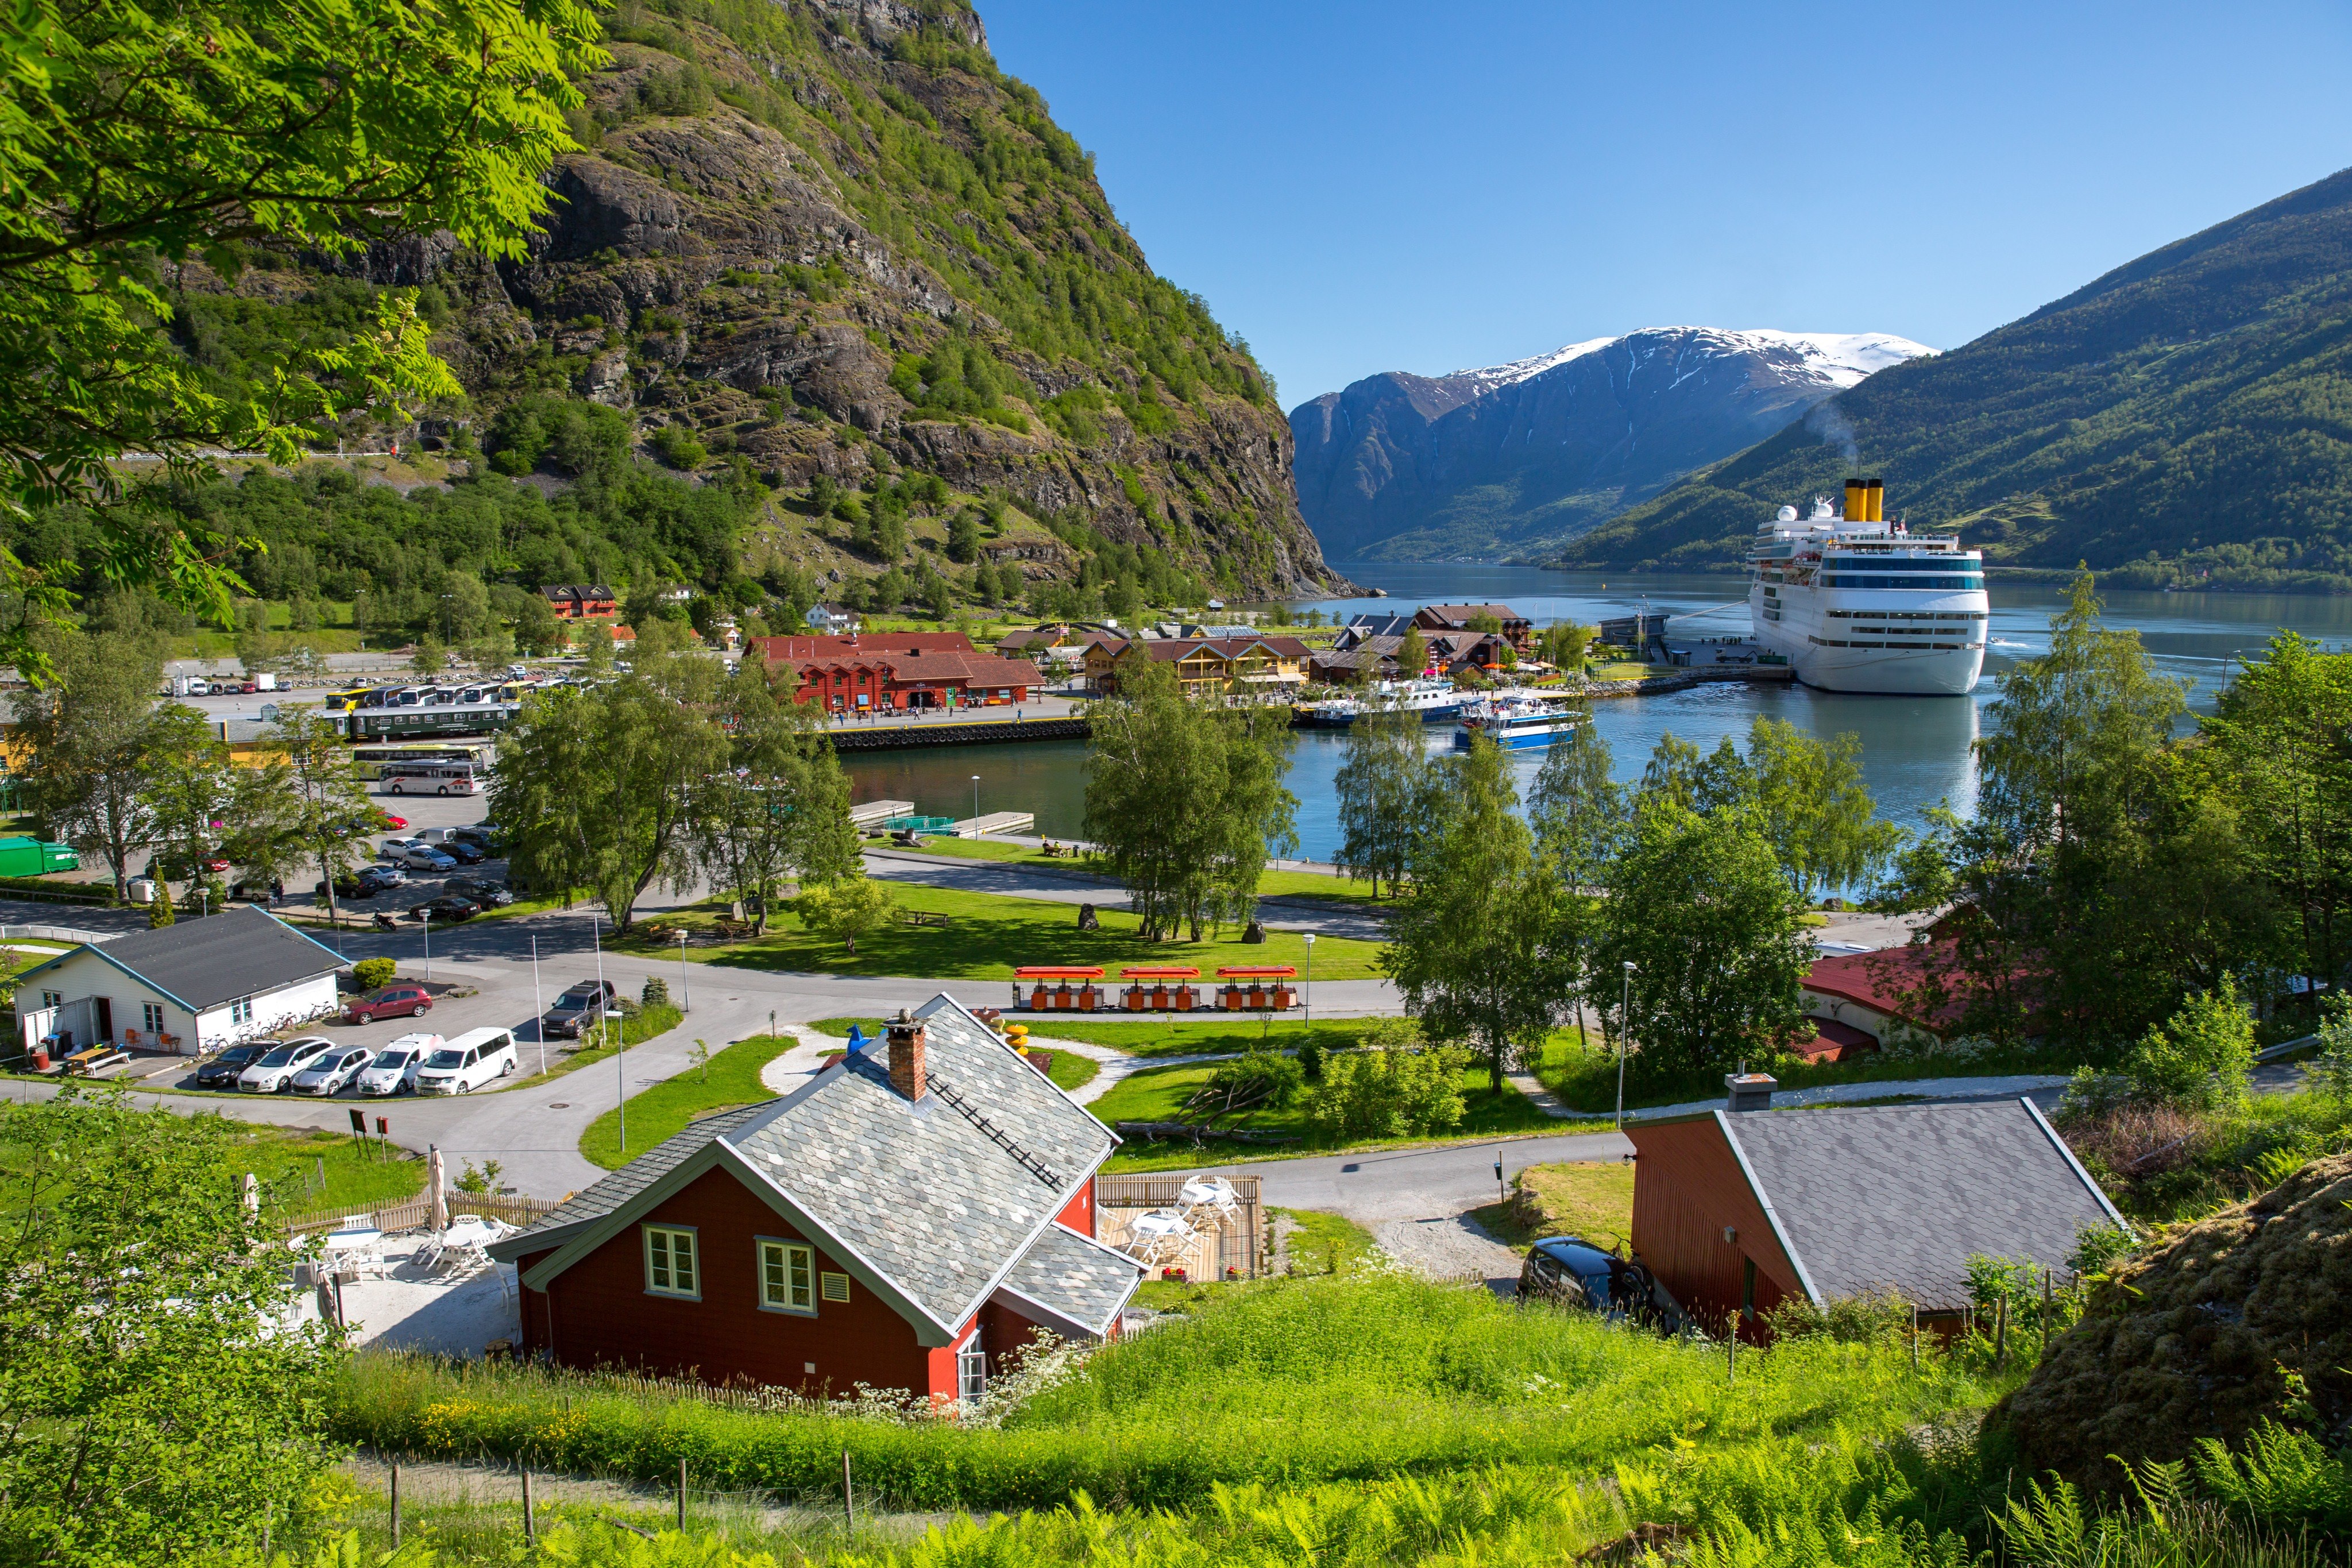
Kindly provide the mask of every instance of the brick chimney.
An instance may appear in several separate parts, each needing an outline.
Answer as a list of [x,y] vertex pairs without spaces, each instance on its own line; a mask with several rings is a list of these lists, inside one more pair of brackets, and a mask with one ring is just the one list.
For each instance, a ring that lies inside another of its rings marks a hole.
[[926,1058],[925,1055],[926,1029],[908,1010],[902,1007],[894,1018],[887,1021],[888,1076],[893,1087],[911,1101],[919,1101],[927,1091]]

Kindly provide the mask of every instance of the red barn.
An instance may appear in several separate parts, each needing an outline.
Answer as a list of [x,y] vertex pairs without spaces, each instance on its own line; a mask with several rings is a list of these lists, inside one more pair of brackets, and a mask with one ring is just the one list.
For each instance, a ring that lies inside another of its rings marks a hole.
[[1044,1329],[1067,1340],[1112,1338],[1143,1268],[1094,1239],[1093,1178],[1117,1139],[965,1009],[943,994],[782,1098],[704,1120],[577,1194],[529,1229],[493,1246],[492,1256],[518,1266],[524,1348],[572,1366],[625,1365],[663,1374],[846,1394],[857,1383],[949,1401],[981,1394],[1005,1357]]
[[1891,1291],[1931,1317],[1954,1316],[1969,1305],[1968,1260],[1974,1255],[2025,1260],[2063,1272],[2083,1229],[2124,1220],[2029,1099],[1960,1103],[1697,1113],[1629,1121],[1624,1131],[1638,1152],[1631,1247],[1678,1304],[1712,1332],[1737,1312],[1744,1338],[1762,1339],[1761,1315],[1791,1297],[1823,1305],[1839,1299]]

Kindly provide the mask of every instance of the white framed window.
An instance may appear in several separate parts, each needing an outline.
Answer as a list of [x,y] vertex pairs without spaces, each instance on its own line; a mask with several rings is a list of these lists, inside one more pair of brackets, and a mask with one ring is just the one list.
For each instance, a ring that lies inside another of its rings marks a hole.
[[976,1328],[957,1352],[959,1399],[967,1402],[978,1402],[986,1393],[987,1374],[985,1352],[982,1330]]
[[42,1008],[52,1010],[62,1006],[64,1000],[62,993],[46,990],[42,994]]
[[253,1016],[253,1004],[251,996],[234,1001],[230,1007],[230,1022],[235,1026],[250,1023]]
[[698,1259],[696,1230],[691,1227],[647,1225],[643,1227],[647,1293],[698,1300]]
[[814,1315],[817,1309],[814,1283],[814,1256],[813,1247],[806,1244],[761,1237],[757,1243],[760,1269],[760,1305],[766,1310]]
[[142,1028],[151,1035],[159,1035],[164,1032],[165,1018],[163,1007],[160,1004],[151,1003],[142,1004]]

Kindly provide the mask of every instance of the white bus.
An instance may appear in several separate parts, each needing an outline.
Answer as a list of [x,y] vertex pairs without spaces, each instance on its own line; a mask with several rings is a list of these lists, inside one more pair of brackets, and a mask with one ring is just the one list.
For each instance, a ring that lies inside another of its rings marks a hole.
[[442,759],[383,762],[381,775],[384,793],[393,795],[431,794],[444,796],[477,794],[475,765],[470,760]]

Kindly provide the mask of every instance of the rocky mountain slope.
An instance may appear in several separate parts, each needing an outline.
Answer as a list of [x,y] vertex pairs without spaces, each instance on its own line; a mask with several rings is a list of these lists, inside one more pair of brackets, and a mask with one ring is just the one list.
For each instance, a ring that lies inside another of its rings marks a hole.
[[[774,518],[822,475],[849,491],[879,478],[935,475],[962,499],[993,498],[1055,527],[1152,552],[1181,574],[1240,593],[1273,593],[1320,583],[1328,574],[1294,502],[1289,430],[1245,344],[1225,333],[1197,297],[1156,276],[1095,180],[1091,159],[1052,120],[1035,91],[997,70],[980,17],[957,0],[782,0],[746,8],[629,0],[608,16],[611,64],[590,79],[572,129],[584,150],[562,159],[551,181],[558,201],[527,263],[494,266],[432,239],[380,248],[352,271],[367,285],[428,285],[443,324],[436,340],[469,394],[426,433],[472,432],[497,465],[501,445],[531,457],[504,466],[559,485],[567,476],[559,442],[516,446],[519,406],[544,434],[568,402],[622,411],[638,453],[702,479],[765,487]],[[315,274],[259,258],[231,285],[194,267],[181,281],[192,293],[297,312],[317,295]],[[1022,531],[1024,573],[1078,571],[1083,552],[1034,542]],[[221,361],[226,380],[255,368]]]
[[1877,370],[1930,351],[1888,334],[1837,335],[1675,327],[1582,342],[1517,363],[1432,378],[1394,372],[1370,377],[1292,410],[1300,510],[1326,549],[1339,558],[1438,559],[1524,554],[1580,531],[1777,430],[1817,403]]
[[1793,426],[1570,543],[1561,564],[1672,569],[1729,567],[1772,508],[1834,489],[1854,465],[1886,479],[1888,511],[1916,524],[1958,526],[1996,563],[2063,571],[2084,560],[2126,584],[2352,591],[2352,172],[2342,173],[2156,251],[1958,349],[1891,369],[1840,394],[1810,423]]

